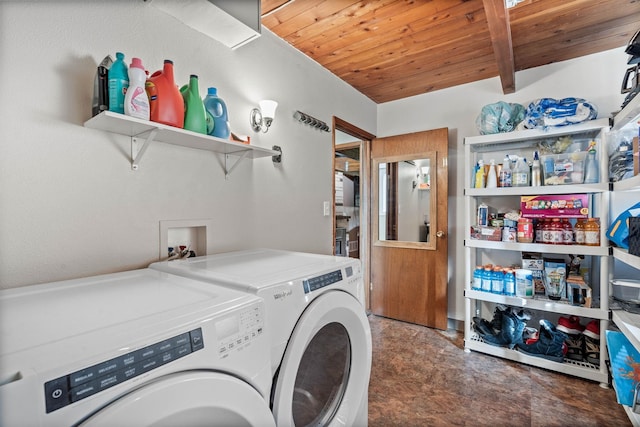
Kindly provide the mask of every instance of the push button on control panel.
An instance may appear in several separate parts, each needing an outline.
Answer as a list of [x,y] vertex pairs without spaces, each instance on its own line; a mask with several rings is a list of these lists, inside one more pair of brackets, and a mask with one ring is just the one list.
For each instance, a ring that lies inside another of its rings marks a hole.
[[204,348],[202,330],[198,328],[126,354],[77,371],[56,379],[49,381],[44,384],[46,412],[49,413],[97,393],[185,356],[191,353]]

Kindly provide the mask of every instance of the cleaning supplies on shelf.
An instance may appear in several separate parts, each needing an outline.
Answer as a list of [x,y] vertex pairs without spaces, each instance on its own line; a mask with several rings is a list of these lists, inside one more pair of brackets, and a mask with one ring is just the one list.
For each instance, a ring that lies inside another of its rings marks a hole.
[[125,55],[120,52],[116,52],[116,60],[109,69],[108,74],[109,100],[109,111],[111,111],[124,114],[124,104],[125,94],[129,85],[129,80],[127,67],[124,61]]
[[587,156],[586,160],[585,169],[584,183],[599,183],[599,168],[598,163],[596,157],[595,141],[592,141],[589,145],[587,152]]
[[499,178],[499,185],[502,187],[512,187],[512,177],[511,162],[508,155],[506,155],[503,161],[502,167],[500,171]]
[[203,134],[207,134],[207,129],[206,114],[203,102],[199,94],[198,76],[191,73],[189,83],[181,87],[180,92],[184,101],[184,129]]
[[150,116],[150,109],[149,100],[145,89],[146,73],[140,58],[132,58],[128,73],[129,77],[129,86],[126,93],[124,101],[124,113],[130,116],[146,120],[149,120]]
[[165,59],[163,69],[154,72],[146,82],[146,89],[150,103],[150,120],[156,122],[180,128],[183,128],[184,122],[184,103],[183,98],[178,88],[175,83],[174,74],[173,61]]
[[496,188],[497,186],[497,177],[495,161],[492,158],[490,161],[489,170],[487,176],[486,188]]
[[521,187],[530,185],[529,176],[530,171],[525,159],[523,157],[519,156],[516,161],[515,167],[512,176],[512,182],[514,187]]
[[229,138],[230,134],[230,129],[226,104],[217,94],[217,89],[214,87],[209,87],[206,97],[203,100],[206,112],[207,130],[207,134],[213,136],[225,139]]
[[539,157],[538,151],[534,151],[534,158],[531,170],[531,186],[538,186],[542,185],[542,178],[541,165]]
[[474,170],[474,188],[485,188],[484,162],[483,160],[478,160],[478,161]]
[[92,116],[96,116],[103,111],[109,110],[109,90],[108,73],[113,63],[113,58],[108,54],[97,67],[94,82],[94,89],[92,103]]

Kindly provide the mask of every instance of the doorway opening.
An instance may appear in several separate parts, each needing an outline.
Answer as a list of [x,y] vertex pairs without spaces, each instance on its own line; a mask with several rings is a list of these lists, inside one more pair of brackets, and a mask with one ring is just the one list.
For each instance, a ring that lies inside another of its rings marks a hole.
[[361,260],[365,285],[366,308],[369,309],[370,272],[370,207],[370,143],[375,136],[336,117],[333,117],[333,126],[334,156],[333,173],[334,177],[333,224],[334,255],[356,258]]

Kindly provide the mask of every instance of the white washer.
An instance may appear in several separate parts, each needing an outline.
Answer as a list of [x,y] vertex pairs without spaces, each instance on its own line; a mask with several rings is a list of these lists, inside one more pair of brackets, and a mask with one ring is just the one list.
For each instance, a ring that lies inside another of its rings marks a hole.
[[255,249],[152,264],[151,268],[235,288],[263,297],[266,304],[266,323],[272,343],[271,359],[274,378],[272,389],[272,408],[277,426],[367,426],[368,390],[372,356],[371,333],[364,306],[364,289],[360,261],[356,259],[268,249]]
[[148,269],[0,291],[0,426],[8,426],[219,426],[275,426],[269,406],[271,375],[268,340],[264,328],[264,303],[261,298],[221,287]]

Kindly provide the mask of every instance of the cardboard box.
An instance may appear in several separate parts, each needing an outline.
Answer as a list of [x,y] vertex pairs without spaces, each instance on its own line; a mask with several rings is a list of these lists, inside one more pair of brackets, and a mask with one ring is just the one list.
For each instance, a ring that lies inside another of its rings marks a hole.
[[539,254],[523,253],[522,258],[522,269],[528,269],[532,271],[532,275],[534,287],[534,293],[538,295],[545,295],[545,289],[543,279],[544,263],[543,259],[539,257]]
[[502,228],[498,227],[482,226],[471,226],[470,238],[474,240],[502,241]]
[[589,213],[588,204],[588,194],[569,194],[567,195],[521,196],[521,208],[522,216],[529,218],[587,218]]
[[582,277],[578,275],[574,275],[570,274],[567,279],[568,297],[569,303],[573,305],[579,306],[583,306],[587,308],[591,308],[592,297],[591,288],[587,285]]

